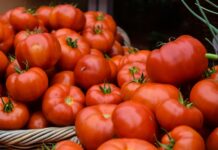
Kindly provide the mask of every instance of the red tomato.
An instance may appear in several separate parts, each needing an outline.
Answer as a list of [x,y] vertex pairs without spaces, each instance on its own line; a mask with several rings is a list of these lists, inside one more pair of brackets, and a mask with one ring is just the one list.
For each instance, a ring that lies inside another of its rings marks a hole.
[[53,67],[57,62],[61,56],[61,48],[59,43],[57,39],[52,35],[48,33],[41,33],[37,34],[34,34],[29,36],[24,40],[17,45],[15,51],[16,57],[18,61],[21,66],[24,66],[24,63],[27,61],[30,67],[39,67],[45,69],[49,69]]
[[6,55],[1,51],[0,52],[0,61],[1,59],[0,64],[0,77],[4,74],[6,70],[9,63],[9,61]]
[[113,84],[107,83],[101,83],[103,84],[94,85],[90,88],[88,90],[86,94],[86,105],[90,105],[105,104],[118,104],[122,101],[121,96],[121,94],[120,89]]
[[48,122],[44,116],[42,112],[37,112],[33,113],[30,117],[30,118],[28,122],[28,129],[35,129],[46,128],[48,126]]
[[23,128],[27,122],[29,118],[29,113],[28,108],[24,104],[17,102],[14,101],[10,98],[5,97],[1,97],[0,104],[0,129],[3,130],[14,130]]
[[7,77],[11,74],[15,73],[16,72],[15,68],[21,69],[20,65],[19,64],[16,59],[11,57],[10,60],[10,62],[7,67],[6,72],[6,77]]
[[218,127],[216,128],[212,131],[207,139],[206,145],[207,149],[208,150],[217,150],[218,148],[218,141],[217,143],[218,139]]
[[[205,56],[206,52],[206,50],[202,43],[196,39],[188,35],[183,35],[179,37],[174,41],[169,42],[164,45],[159,49],[153,50],[149,56],[147,62],[147,67],[148,75],[151,77],[152,81],[158,82],[161,83],[167,83],[177,85],[183,84],[189,82],[189,81],[198,79],[207,68],[208,64],[208,60]],[[186,68],[189,67],[188,69]]]
[[67,140],[62,141],[58,142],[55,146],[55,149],[53,150],[83,150],[83,148],[79,145],[73,142],[74,141]]
[[100,57],[104,57],[103,53],[100,51],[96,49],[93,49],[93,47],[90,51],[91,56],[92,55],[96,55]]
[[44,114],[46,118],[46,119],[56,125],[61,126],[73,125],[75,121],[75,118],[77,114],[84,106],[85,101],[85,97],[83,93],[78,87],[74,86],[70,86],[62,84],[56,84],[52,86],[45,92],[43,99],[42,106],[43,115]]
[[150,142],[154,142],[155,139],[157,126],[155,120],[153,113],[144,105],[140,103],[132,101],[127,101],[118,105],[114,111],[112,116],[112,120],[114,125],[115,134],[119,137],[124,138],[137,138],[146,140]]
[[203,113],[205,121],[208,124],[210,124],[214,126],[218,126],[218,118],[214,117],[218,115],[218,82],[217,80],[209,79],[204,79],[206,80],[202,80],[196,83],[193,87],[190,94],[190,99],[193,104]]
[[36,15],[37,18],[41,21],[42,21],[43,25],[47,28],[50,28],[49,18],[51,13],[53,9],[53,7],[47,6],[40,6],[36,11],[35,15]]
[[10,9],[8,10],[2,14],[1,13],[0,20],[6,23],[9,23],[10,25],[10,16],[13,9]]
[[97,150],[157,150],[157,148],[148,142],[144,140],[128,138],[129,139],[125,138],[119,138],[117,139],[112,139],[104,143],[99,147],[98,148]]
[[78,114],[76,118],[75,127],[77,135],[81,143],[86,149],[87,150],[96,150],[101,144],[110,139],[114,137],[114,129],[113,124],[111,118],[113,112],[116,106],[117,105],[109,104],[99,104],[101,105],[89,106],[81,110]]
[[48,86],[48,78],[46,74],[42,69],[37,67],[33,67],[28,70],[20,70],[17,68],[16,67],[16,72],[8,76],[8,77],[6,80],[6,86],[9,94],[14,100],[24,102],[29,102],[37,100],[46,90]]
[[52,33],[55,37],[56,35],[56,38],[58,38],[64,35],[79,34],[77,32],[71,29],[67,28],[63,28],[56,30],[52,31]]
[[72,5],[68,4],[61,4],[63,5],[58,5],[54,7],[50,14],[49,19],[50,24],[53,29],[65,28],[69,28],[77,31],[81,31],[83,28],[85,24],[85,18],[84,14],[81,10],[77,8]]
[[117,67],[118,71],[121,69],[120,64],[121,61],[123,57],[122,55],[117,55],[111,58],[111,59]]
[[75,79],[74,72],[72,71],[62,71],[57,73],[53,76],[53,77],[51,81],[51,85],[58,83],[59,83],[71,86],[71,85],[75,85]]
[[162,102],[170,98],[178,99],[179,93],[178,89],[175,87],[171,85],[167,84],[149,83],[145,83],[136,90],[132,97],[132,100],[140,102],[144,104],[148,107],[154,112],[157,106]]
[[94,55],[86,55],[80,59],[76,65],[74,72],[75,74],[76,83],[82,87],[82,88],[87,89],[93,85],[105,82],[109,80],[110,78],[111,72],[110,67],[106,59],[105,58]]
[[203,138],[200,135],[200,134],[190,127],[188,126],[178,126],[175,128],[167,134],[163,136],[161,141],[163,145],[158,149],[163,150],[169,149],[178,150],[205,150],[205,146]]
[[118,55],[124,55],[124,51],[122,46],[121,45],[118,41],[114,41],[114,43],[111,49],[108,53],[110,57],[112,57]]

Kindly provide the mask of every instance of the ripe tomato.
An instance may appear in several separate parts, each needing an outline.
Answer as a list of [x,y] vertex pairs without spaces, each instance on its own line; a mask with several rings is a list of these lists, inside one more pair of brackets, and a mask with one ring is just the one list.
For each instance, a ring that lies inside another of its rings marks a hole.
[[85,101],[85,97],[83,93],[78,87],[74,86],[70,86],[62,84],[56,84],[52,86],[45,92],[42,103],[42,110],[47,120],[56,125],[61,126],[73,125],[75,121],[75,118],[77,114],[84,106]]
[[41,21],[42,21],[43,25],[48,29],[51,27],[49,22],[49,18],[51,13],[53,9],[53,7],[47,6],[41,6],[36,10],[35,14],[37,18]]
[[163,144],[159,146],[162,146],[158,149],[163,150],[169,149],[178,150],[205,150],[205,144],[203,139],[200,135],[200,134],[190,127],[188,126],[178,126],[175,128],[167,134],[162,137],[161,144]]
[[112,57],[118,55],[124,55],[124,51],[122,46],[119,42],[115,40],[112,47],[108,53],[110,57]]
[[157,148],[150,143],[144,140],[130,138],[126,139],[128,138],[118,138],[116,139],[112,139],[104,143],[99,147],[98,148],[97,150],[157,150]]
[[0,61],[1,59],[0,64],[0,77],[2,77],[2,76],[5,72],[9,63],[9,61],[6,55],[1,51],[0,52]]
[[61,56],[61,50],[60,45],[57,39],[52,35],[48,33],[40,33],[38,34],[33,34],[29,36],[24,40],[17,45],[15,51],[16,57],[18,61],[21,66],[24,66],[24,62],[28,61],[29,66],[32,67],[39,67],[45,69],[49,69],[53,67],[57,62]]
[[29,118],[29,112],[28,108],[24,104],[17,102],[13,101],[11,98],[5,97],[1,97],[0,104],[0,129],[3,130],[14,130],[23,128],[27,122]]
[[105,104],[118,104],[122,101],[121,96],[121,94],[120,89],[113,84],[107,83],[103,83],[101,84],[94,85],[90,88],[89,88],[86,94],[86,105],[90,105]]
[[83,150],[83,148],[79,145],[73,142],[74,141],[67,140],[62,141],[58,142],[55,146],[55,149],[53,150]]
[[10,58],[10,62],[7,67],[6,72],[6,77],[7,77],[11,74],[15,73],[16,72],[15,67],[19,69],[21,69],[21,68],[18,62],[15,58],[9,57]]
[[44,116],[42,112],[38,111],[40,112],[36,112],[31,115],[29,120],[28,123],[28,129],[35,129],[46,128],[48,126],[48,122]]
[[65,35],[78,34],[77,32],[71,29],[67,28],[60,28],[62,29],[54,30],[53,29],[52,34],[57,38],[61,37],[61,36]]
[[113,112],[116,106],[117,105],[111,104],[98,104],[100,105],[89,106],[81,110],[78,114],[76,118],[75,127],[77,135],[82,145],[88,150],[96,150],[101,144],[110,139],[113,138],[114,134],[114,129],[113,124],[111,118]]
[[84,14],[81,10],[77,8],[72,5],[68,4],[61,4],[63,5],[58,5],[54,7],[50,14],[49,19],[50,24],[53,29],[65,28],[69,28],[74,30],[77,31],[81,31],[83,28],[85,24],[85,18]]
[[218,148],[218,141],[217,143],[218,139],[218,127],[216,128],[212,131],[207,139],[206,144],[207,150],[217,150]]
[[110,67],[106,59],[105,58],[94,55],[87,55],[83,57],[77,62],[74,72],[75,74],[76,83],[81,87],[85,89],[87,89],[93,85],[105,82],[109,80],[110,78],[111,72]]
[[74,85],[75,85],[75,79],[74,72],[72,71],[63,71],[56,73],[53,77],[51,81],[51,85],[59,83],[71,86]]
[[122,55],[117,55],[111,58],[111,59],[117,67],[118,71],[121,69],[120,64],[121,61],[123,57]]
[[8,10],[2,14],[0,16],[0,20],[6,23],[9,23],[10,25],[10,16],[13,9],[10,9]]
[[204,79],[206,80],[202,80],[196,83],[191,90],[190,97],[191,102],[203,113],[204,117],[206,123],[209,124],[213,126],[218,126],[218,118],[215,117],[213,117],[218,115],[218,82],[217,80],[209,79]]
[[90,51],[91,56],[92,55],[96,55],[100,57],[104,57],[103,53],[100,51],[96,49],[93,49],[93,47]]
[[140,103],[132,101],[127,101],[118,105],[114,111],[112,116],[112,120],[114,125],[115,134],[119,137],[124,138],[137,138],[146,140],[150,142],[154,142],[155,139],[157,126],[155,120],[153,113],[144,105]]
[[44,93],[48,86],[48,78],[46,74],[42,69],[37,67],[33,67],[28,70],[21,70],[17,68],[16,67],[16,72],[8,76],[8,77],[6,80],[6,87],[10,96],[15,100],[18,101],[25,102],[29,102],[37,100],[40,96]]

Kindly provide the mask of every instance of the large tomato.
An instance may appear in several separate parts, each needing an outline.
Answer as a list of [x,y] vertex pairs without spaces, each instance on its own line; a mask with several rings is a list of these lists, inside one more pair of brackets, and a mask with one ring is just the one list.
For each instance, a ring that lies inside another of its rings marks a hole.
[[190,97],[191,102],[203,113],[205,120],[206,123],[214,126],[218,126],[218,118],[216,117],[214,117],[218,115],[218,81],[216,80],[210,79],[207,79],[197,82],[191,90]]
[[183,35],[179,37],[174,41],[169,42],[164,45],[159,49],[153,50],[149,56],[147,62],[147,68],[148,74],[154,82],[167,83],[177,85],[183,84],[189,82],[189,81],[198,79],[207,68],[208,64],[208,60],[205,56],[206,52],[206,50],[202,43],[196,39],[188,35]]
[[28,108],[24,104],[17,102],[13,101],[11,98],[5,97],[0,97],[0,128],[1,130],[5,130],[20,129],[24,127],[27,122],[29,118],[29,113]]
[[188,126],[178,126],[175,128],[167,134],[162,137],[161,143],[158,144],[162,147],[158,148],[161,150],[166,150],[170,149],[177,150],[205,150],[205,144],[203,139],[200,135],[200,134],[190,127]]
[[75,74],[76,83],[82,87],[82,88],[87,89],[93,85],[105,82],[109,80],[110,78],[111,72],[110,67],[106,59],[105,58],[94,55],[86,55],[80,59],[76,65],[74,72]]
[[2,76],[5,72],[9,63],[9,61],[6,55],[1,51],[0,52],[0,61],[1,59],[0,64],[0,77],[2,77]]
[[43,25],[47,28],[49,29],[51,27],[49,22],[49,18],[51,13],[53,9],[53,7],[47,6],[41,6],[36,10],[35,14],[37,18],[41,21],[42,21]]
[[75,33],[76,34],[71,34],[65,35],[58,37],[58,40],[61,46],[61,49],[62,53],[60,58],[58,62],[58,66],[63,70],[71,70],[73,71],[78,60],[85,55],[90,53],[90,46],[88,42],[81,36],[79,34]]
[[51,85],[59,83],[71,86],[71,85],[75,85],[75,76],[73,71],[62,71],[57,73],[53,76],[53,77],[51,81]]
[[36,34],[33,34],[29,36],[24,40],[19,43],[16,47],[15,53],[18,61],[21,66],[24,66],[24,64],[27,60],[30,67],[39,67],[45,69],[49,69],[53,67],[57,62],[61,56],[61,48],[59,43],[57,39],[52,35],[48,33],[40,33]]
[[218,139],[218,127],[214,129],[210,134],[207,139],[206,145],[207,149],[208,150],[217,150],[218,148],[218,141],[217,143]]
[[118,105],[114,111],[112,116],[112,120],[114,125],[115,134],[119,137],[124,138],[137,138],[146,140],[150,142],[154,142],[155,139],[157,126],[155,120],[153,113],[144,105],[140,103],[132,101],[127,101]]
[[77,115],[75,125],[76,133],[81,143],[86,149],[87,150],[96,150],[101,144],[110,139],[114,137],[114,127],[111,118],[113,112],[116,107],[116,105],[112,104],[101,104],[99,105],[89,106],[81,110]]
[[128,138],[119,138],[117,139],[112,139],[104,143],[100,146],[99,146],[97,150],[157,150],[157,148],[150,143],[144,140],[130,138],[126,139]]
[[68,140],[64,140],[64,141],[57,142],[57,144],[55,146],[54,150],[83,150],[83,148],[78,144],[72,141]]
[[90,105],[105,104],[118,104],[122,101],[120,89],[113,84],[107,83],[101,83],[103,84],[94,85],[90,88],[88,90],[86,94],[86,105]]
[[48,78],[46,74],[42,69],[37,67],[34,67],[27,70],[21,70],[17,68],[16,67],[16,72],[8,76],[8,77],[6,80],[6,86],[9,94],[14,100],[24,102],[29,102],[37,100],[44,93],[48,86]]
[[56,125],[61,126],[73,125],[75,121],[75,118],[77,114],[84,106],[85,101],[85,97],[83,93],[78,87],[61,84],[56,84],[52,86],[45,92],[42,103],[42,109],[44,116],[45,114],[46,119]]
[[44,116],[42,112],[38,111],[39,112],[35,112],[31,115],[27,125],[28,129],[35,129],[46,128],[48,126],[48,122]]
[[50,14],[49,19],[50,24],[53,29],[65,28],[69,28],[78,31],[82,30],[85,24],[85,18],[84,14],[81,10],[77,8],[72,5],[68,4],[61,4],[63,5],[58,5],[55,7],[53,9]]

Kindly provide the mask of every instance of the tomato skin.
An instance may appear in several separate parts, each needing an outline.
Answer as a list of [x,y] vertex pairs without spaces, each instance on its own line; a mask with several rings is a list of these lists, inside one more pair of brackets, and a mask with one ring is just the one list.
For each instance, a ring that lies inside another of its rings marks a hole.
[[[183,84],[193,80],[195,80],[201,77],[202,73],[206,70],[208,65],[208,61],[206,57],[205,58],[206,50],[202,43],[196,39],[188,35],[183,35],[179,37],[174,41],[169,42],[161,47],[160,49],[153,50],[149,56],[148,59],[147,64],[147,68],[148,74],[154,82],[165,83],[176,85],[178,85]],[[189,66],[189,69],[187,69],[187,66]]]
[[[121,96],[121,94],[120,89],[113,84],[107,83],[101,83],[103,84],[92,85],[94,86],[90,87],[86,93],[86,105],[91,106],[89,105],[106,104],[118,104],[122,101]],[[101,89],[103,88],[104,90]]]
[[28,129],[39,129],[48,127],[48,122],[44,116],[42,112],[38,111],[40,112],[36,112],[31,115],[29,120],[28,123]]
[[205,79],[196,83],[191,90],[190,97],[191,102],[203,113],[204,117],[206,123],[213,126],[218,126],[218,119],[213,116],[218,116],[218,82],[217,80],[209,79]]
[[111,118],[113,112],[116,106],[117,105],[111,104],[101,104],[99,105],[89,106],[81,110],[78,114],[76,118],[75,127],[77,135],[80,141],[84,146],[87,150],[96,150],[98,146],[99,146],[104,142],[114,137],[114,131],[113,124]]
[[11,74],[15,73],[16,71],[15,72],[15,67],[18,67],[20,70],[21,68],[19,65],[19,64],[16,59],[13,60],[9,60],[11,61],[8,65],[6,71],[6,77],[7,77]]
[[13,27],[16,31],[26,30],[27,29],[32,30],[39,25],[39,23],[37,17],[32,14],[34,13],[28,12],[29,10],[24,7],[18,7],[13,9],[10,15],[10,22]]
[[123,57],[122,55],[117,55],[111,58],[111,59],[117,67],[118,71],[121,69],[120,64],[121,61]]
[[2,100],[0,102],[0,129],[3,130],[14,130],[23,128],[27,122],[29,118],[29,111],[26,105],[22,104],[23,103],[16,102],[10,98],[11,101],[13,105],[13,107],[11,112],[4,112],[3,109],[3,105],[2,101],[3,99],[4,103],[8,103],[9,102],[9,98],[7,97],[1,97]]
[[21,66],[24,66],[24,62],[26,62],[27,61],[30,67],[39,67],[45,69],[49,69],[53,67],[57,62],[61,56],[61,48],[59,43],[57,39],[52,35],[48,33],[40,33],[38,34],[34,34],[29,36],[24,40],[17,45],[16,47],[15,54],[18,61]]
[[131,100],[131,99],[135,92],[143,83],[134,82],[134,81],[132,82],[127,82],[122,85],[121,90],[121,96],[124,101]]
[[135,101],[140,102],[144,104],[148,107],[154,112],[157,106],[162,102],[170,98],[173,98],[178,99],[179,93],[178,89],[177,88],[173,86],[168,84],[150,83],[145,83],[136,90],[132,97],[132,100]]
[[[190,127],[188,126],[182,125],[184,126],[178,126],[171,131],[170,130],[169,134],[175,141],[175,143],[173,147],[173,150],[205,150],[205,144],[203,139],[200,135],[200,134]],[[167,135],[164,135],[161,140],[162,144],[168,144],[170,143],[169,138]],[[163,148],[158,148],[161,150],[166,150]]]
[[64,35],[79,34],[77,32],[69,28],[60,28],[62,29],[54,30],[51,32],[56,38],[58,38]]
[[55,149],[53,150],[83,150],[83,148],[79,145],[73,142],[74,141],[67,140],[62,141],[58,142],[55,146]]
[[85,17],[83,12],[79,9],[69,4],[63,4],[61,5],[57,5],[57,6],[53,8],[49,17],[49,22],[52,28],[55,29],[64,28],[68,28],[72,29],[76,31],[81,31],[83,28],[85,24]]
[[10,9],[8,10],[2,14],[0,16],[0,20],[6,23],[9,23],[10,25],[10,16],[13,9]]
[[157,148],[150,143],[144,140],[129,138],[119,138],[115,139],[112,139],[104,143],[100,146],[99,146],[97,150],[128,150],[126,149],[131,150],[157,150]]
[[42,69],[37,67],[33,67],[26,71],[19,73],[17,73],[17,72],[10,75],[8,77],[6,80],[6,86],[9,94],[14,100],[22,102],[28,102],[35,101],[44,93],[48,86],[48,78],[46,74]]
[[210,134],[207,139],[206,144],[207,150],[217,150],[218,148],[218,142],[217,144],[218,136],[218,128],[215,128]]
[[157,126],[155,120],[153,113],[144,105],[140,103],[132,101],[127,101],[118,105],[114,111],[112,116],[112,120],[114,125],[115,134],[119,137],[124,138],[137,138],[146,140],[150,142],[154,142],[155,139]]
[[51,81],[51,85],[53,85],[59,83],[71,86],[71,85],[75,85],[75,76],[73,71],[63,71],[56,73],[53,77]]
[[111,49],[108,53],[110,57],[112,57],[118,55],[124,55],[124,51],[122,46],[119,42],[115,40]]
[[96,55],[100,57],[104,57],[103,53],[100,51],[96,49],[93,49],[93,47],[90,51],[91,56],[92,55]]
[[0,64],[0,76],[1,78],[3,73],[4,74],[6,70],[9,63],[9,61],[6,55],[1,51],[0,52],[0,61],[1,59]]
[[47,6],[40,6],[36,11],[35,15],[36,15],[37,18],[41,21],[42,21],[43,25],[47,28],[49,29],[50,28],[49,17],[53,9],[53,7]]
[[52,86],[51,86],[45,93],[43,97],[42,108],[43,113],[45,116],[47,120],[58,126],[62,126],[73,125],[75,121],[75,117],[80,110],[84,107],[85,99],[85,97],[83,93],[78,87],[74,86],[70,86],[62,84],[56,84]]
[[105,58],[94,55],[85,55],[87,56],[83,56],[77,63],[74,71],[75,75],[76,83],[81,87],[85,89],[87,89],[93,85],[105,82],[109,80],[110,78],[111,72],[110,67],[106,59]]

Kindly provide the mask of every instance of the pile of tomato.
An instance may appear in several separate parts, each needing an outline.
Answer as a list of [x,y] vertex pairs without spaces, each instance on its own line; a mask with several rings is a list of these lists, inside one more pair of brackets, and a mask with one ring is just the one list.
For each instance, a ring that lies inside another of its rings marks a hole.
[[47,6],[41,6],[36,10],[19,7],[9,10],[0,16],[0,117],[0,130],[38,129],[54,126],[61,127],[75,125],[76,133],[81,143],[82,147],[71,141],[61,141],[56,144],[54,150],[120,150],[154,150],[158,149],[165,150],[214,150],[218,150],[218,65],[208,69],[208,57],[218,58],[216,56],[208,55],[204,46],[199,40],[189,35],[182,35],[176,39],[171,39],[154,50],[141,50],[125,45],[122,37],[117,31],[117,24],[111,16],[102,12],[94,11],[83,12],[78,8],[69,4],[61,4],[53,7]]

